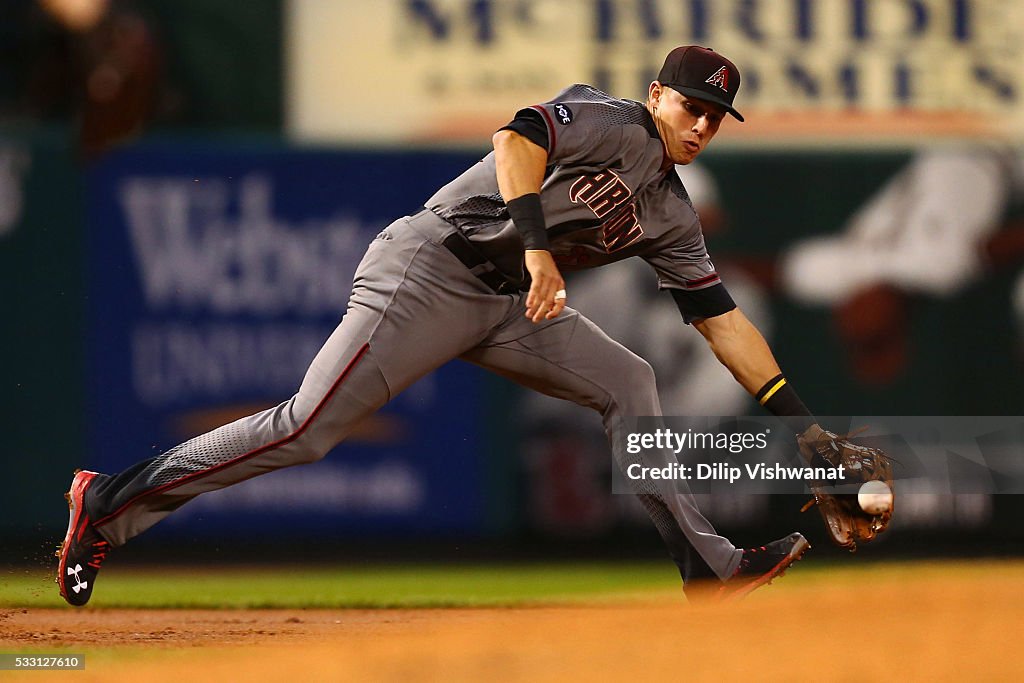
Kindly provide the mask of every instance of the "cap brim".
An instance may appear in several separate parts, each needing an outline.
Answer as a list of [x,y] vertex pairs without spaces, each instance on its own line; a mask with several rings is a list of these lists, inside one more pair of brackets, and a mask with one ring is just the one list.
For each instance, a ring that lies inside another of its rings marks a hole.
[[706,91],[694,88],[673,85],[666,83],[665,85],[688,97],[708,101],[722,106],[733,116],[742,123],[744,121],[744,117],[726,101]]

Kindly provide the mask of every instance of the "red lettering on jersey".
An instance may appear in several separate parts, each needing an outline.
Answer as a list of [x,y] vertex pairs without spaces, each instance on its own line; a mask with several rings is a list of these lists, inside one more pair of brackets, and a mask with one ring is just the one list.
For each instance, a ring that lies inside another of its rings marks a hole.
[[587,205],[594,211],[598,218],[603,218],[613,211],[620,205],[629,199],[631,192],[627,186],[620,180]]
[[606,251],[610,253],[626,247],[638,240],[644,233],[638,220],[634,203],[629,202],[632,192],[619,176],[609,169],[595,174],[583,175],[572,184],[569,190],[569,198],[574,203],[584,203],[591,209],[597,218],[602,219],[610,215],[613,217],[602,226],[602,241]]
[[590,206],[593,200],[617,182],[621,182],[617,176],[610,172],[601,172],[596,174],[588,176],[582,176],[571,185],[569,192],[570,200],[574,203],[578,203],[582,202]]
[[607,252],[611,253],[624,248],[634,243],[644,234],[641,226],[638,221],[634,205],[629,205],[603,226],[602,235],[603,242]]

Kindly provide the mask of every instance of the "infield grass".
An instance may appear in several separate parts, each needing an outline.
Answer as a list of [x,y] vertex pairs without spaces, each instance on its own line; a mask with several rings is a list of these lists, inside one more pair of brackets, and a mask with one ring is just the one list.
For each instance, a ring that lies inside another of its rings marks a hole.
[[[162,569],[147,567],[110,567],[103,570],[90,606],[98,608],[267,609],[359,608],[364,609],[471,607],[515,607],[596,604],[643,599],[683,599],[679,578],[672,563],[655,561],[618,563],[591,562],[493,565],[373,565],[333,567],[177,567]],[[907,585],[954,576],[959,579],[984,578],[1010,572],[1019,577],[1024,569],[1020,563],[1006,560],[967,563],[944,561],[873,563],[827,560],[802,564],[786,575],[784,582],[792,590],[813,592],[822,588],[884,580]],[[64,607],[50,571],[23,568],[0,571],[0,608]]]
[[[661,590],[682,590],[673,564],[666,562],[612,563],[449,566],[399,566],[389,565],[331,568],[179,567],[161,570],[136,567],[111,567],[102,571],[90,606],[117,608],[374,608],[519,606],[619,599]],[[11,569],[0,576],[0,608],[64,606],[50,572]]]

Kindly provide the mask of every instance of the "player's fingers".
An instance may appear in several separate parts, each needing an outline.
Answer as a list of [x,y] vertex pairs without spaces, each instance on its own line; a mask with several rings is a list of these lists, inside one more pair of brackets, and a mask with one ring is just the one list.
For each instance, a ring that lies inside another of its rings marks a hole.
[[546,277],[541,273],[531,281],[530,289],[526,299],[527,317],[536,322],[545,314],[553,301],[553,297],[556,286],[550,277]]
[[565,289],[559,289],[543,300],[543,305],[539,306],[537,313],[533,319],[534,322],[539,322],[544,319],[554,319],[563,310],[566,304]]
[[533,320],[538,311],[539,305],[543,299],[540,291],[541,287],[535,280],[531,285],[531,286],[525,302],[526,306],[526,317]]
[[546,316],[547,319],[552,319],[558,316],[565,307],[566,305],[567,295],[565,289],[559,289],[555,292],[554,297],[553,306]]
[[545,317],[548,319],[553,319],[557,317],[562,311],[565,307],[565,300],[557,300]]
[[530,318],[534,323],[538,323],[546,317],[553,304],[550,299],[544,299],[538,304],[535,314]]
[[546,278],[538,282],[538,296],[537,309],[531,320],[536,323],[542,320],[555,318],[565,306],[566,296],[565,284],[563,278]]
[[533,310],[528,310],[527,315],[534,323],[542,321],[548,314],[554,304],[554,284],[549,281],[548,283],[537,282],[537,296]]

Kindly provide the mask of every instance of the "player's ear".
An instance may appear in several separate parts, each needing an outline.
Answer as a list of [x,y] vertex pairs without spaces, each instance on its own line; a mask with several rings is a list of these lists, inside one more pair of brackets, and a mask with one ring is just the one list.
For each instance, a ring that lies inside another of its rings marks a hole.
[[662,85],[657,80],[650,82],[649,89],[649,99],[652,101],[656,101],[660,98],[662,90]]

